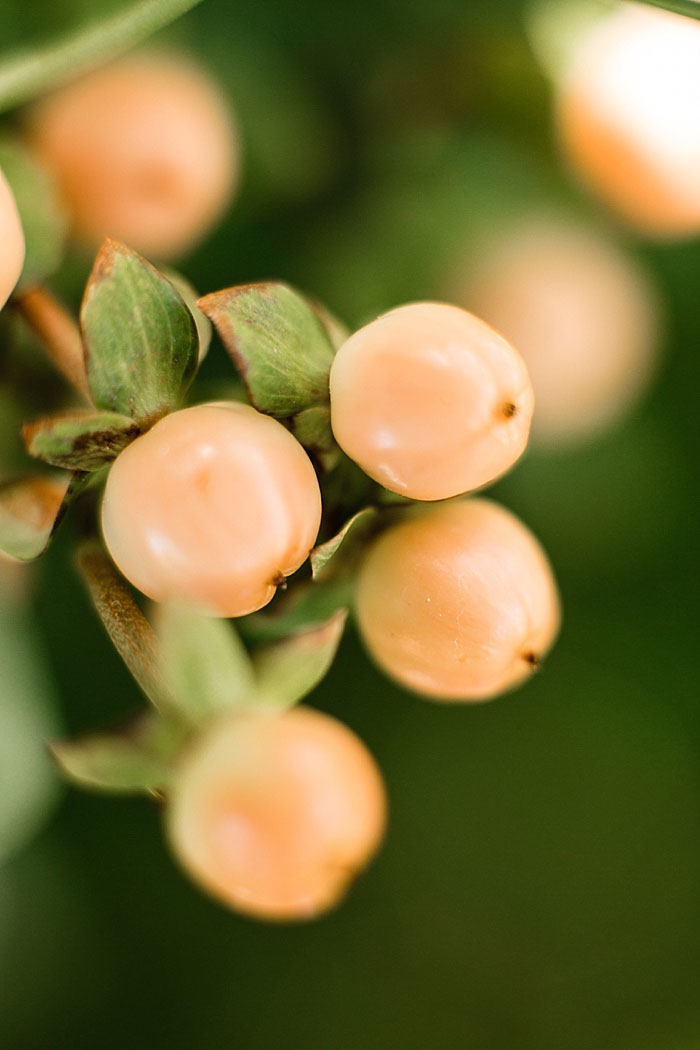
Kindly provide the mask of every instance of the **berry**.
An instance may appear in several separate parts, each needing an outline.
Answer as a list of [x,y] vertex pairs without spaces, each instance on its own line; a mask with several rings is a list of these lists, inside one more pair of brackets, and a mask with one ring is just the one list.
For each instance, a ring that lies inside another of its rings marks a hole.
[[551,645],[559,626],[559,601],[551,569],[538,542],[518,519],[496,504],[479,498],[437,506],[412,516],[382,534],[368,552],[359,575],[355,608],[361,635],[378,664],[404,686],[437,700],[485,700],[512,688],[528,677]]
[[509,469],[526,446],[533,406],[533,393],[523,360],[508,342],[481,320],[457,307],[435,303],[415,303],[394,309],[357,331],[337,351],[330,377],[332,427],[338,444],[366,473],[392,491],[413,499],[440,500],[480,487]]
[[596,25],[579,44],[559,90],[557,117],[561,144],[574,169],[615,210],[632,225],[649,234],[663,236],[693,235],[700,232],[700,124],[697,118],[700,101],[700,26],[689,18],[628,3]]
[[0,172],[0,309],[4,306],[18,281],[23,267],[25,254],[25,241],[22,227],[13,194],[1,170]]
[[38,156],[54,174],[78,238],[94,244],[109,235],[148,255],[165,259],[183,254],[206,233],[228,204],[237,175],[238,159],[231,116],[216,88],[199,69],[183,61],[161,56],[140,56],[127,59],[90,74],[37,104],[29,115],[28,140]]
[[168,828],[171,845],[181,864],[199,885],[230,907],[255,916],[278,920],[309,919],[337,903],[355,874],[366,865],[381,841],[386,821],[386,800],[382,778],[372,757],[357,736],[334,718],[299,706],[281,714],[242,714],[215,723],[180,764],[169,801]]
[[525,360],[534,386],[537,409],[533,418],[532,438],[544,446],[584,440],[615,421],[634,403],[648,383],[655,364],[659,326],[659,306],[655,288],[644,270],[612,241],[574,221],[561,217],[533,216],[487,246],[474,262],[457,295],[517,345]]
[[156,601],[175,599],[196,603],[219,616],[240,616],[261,608],[271,600],[277,587],[304,562],[314,542],[321,518],[321,497],[314,469],[304,450],[280,423],[240,403],[198,405],[166,416],[124,450],[113,463],[107,481],[102,510],[102,524],[106,544],[120,571],[138,588]]

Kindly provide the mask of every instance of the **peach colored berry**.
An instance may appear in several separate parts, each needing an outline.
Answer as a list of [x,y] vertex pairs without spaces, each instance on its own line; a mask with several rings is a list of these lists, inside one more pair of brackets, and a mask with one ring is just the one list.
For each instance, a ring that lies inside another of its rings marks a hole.
[[382,534],[370,549],[359,575],[356,599],[357,618],[362,637],[379,666],[405,686],[436,700],[485,700],[513,688],[529,677],[550,647],[558,630],[560,615],[556,586],[547,558],[535,538],[515,516],[496,504],[479,498],[445,504],[416,514]]
[[504,338],[478,318],[454,306],[436,303],[415,303],[396,308],[357,331],[338,350],[330,375],[332,428],[339,446],[370,476],[392,491],[418,500],[438,500],[473,490],[494,480],[514,463],[526,446],[533,408],[533,392],[523,359]]
[[23,230],[12,191],[0,169],[0,309],[4,306],[18,281],[23,267],[25,255],[25,243]]
[[198,884],[229,907],[259,917],[278,920],[309,919],[333,906],[344,893],[353,876],[368,863],[380,843],[386,823],[386,799],[381,775],[371,755],[356,735],[334,718],[299,706],[281,714],[246,714],[230,717],[214,725],[185,757],[175,778],[167,816],[170,842],[179,862]]
[[237,148],[231,115],[218,91],[203,72],[187,62],[169,57],[145,55],[125,59],[91,74],[48,97],[31,110],[27,128],[30,145],[55,176],[78,238],[94,244],[111,235],[147,255],[165,259],[181,255],[203,236],[223,212],[232,195],[238,168]]
[[532,438],[540,444],[552,446],[585,440],[623,416],[647,387],[656,363],[660,323],[658,295],[649,277],[636,260],[603,235],[563,216],[532,216],[483,248],[457,292],[465,303],[510,338],[523,355],[533,383],[537,407],[533,419]]
[[626,4],[599,23],[581,40],[560,86],[557,113],[560,141],[572,166],[599,196],[631,224],[646,233],[666,237],[700,233],[700,124],[697,119],[700,102],[700,25],[692,19],[636,4]]
[[239,403],[216,403],[187,408],[164,417],[120,454],[109,472],[102,509],[104,540],[118,568],[136,587],[155,600],[175,599],[194,602],[217,616],[242,616],[269,603],[279,585],[304,562],[315,540],[321,518],[321,497],[314,469],[304,450],[280,423]]

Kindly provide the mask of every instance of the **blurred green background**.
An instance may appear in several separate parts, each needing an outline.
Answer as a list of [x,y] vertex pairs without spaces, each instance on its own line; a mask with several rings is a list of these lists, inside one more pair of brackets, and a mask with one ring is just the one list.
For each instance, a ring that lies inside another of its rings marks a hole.
[[[411,697],[373,670],[350,631],[334,668],[310,702],[341,717],[368,742],[386,775],[393,814],[384,850],[338,911],[310,926],[274,927],[238,918],[205,899],[173,866],[161,837],[159,811],[142,800],[112,800],[64,789],[42,831],[0,867],[0,1050],[223,1050],[456,1050],[698,1050],[700,1046],[700,722],[698,714],[700,415],[692,393],[698,386],[700,242],[666,246],[630,241],[627,246],[651,268],[665,305],[664,356],[654,388],[625,422],[582,449],[529,453],[514,472],[490,491],[529,523],[551,555],[563,593],[565,629],[544,670],[522,690],[486,705],[442,706]],[[282,277],[322,299],[353,327],[400,301],[440,295],[446,261],[469,249],[483,216],[506,218],[530,199],[565,202],[596,221],[606,222],[565,174],[552,141],[550,88],[530,49],[520,0],[408,0],[206,1],[158,38],[193,52],[218,77],[238,116],[245,160],[242,191],[219,229],[180,267],[202,291],[267,277]],[[71,565],[75,523],[68,520],[47,556],[33,571],[30,622],[57,699],[50,717],[72,733],[111,723],[141,705],[139,694],[95,619]],[[0,20],[2,51],[99,7],[91,3],[4,0]],[[75,257],[55,285],[75,303],[89,262]],[[230,376],[229,359],[215,346],[205,364],[205,379]],[[3,431],[14,428],[15,410],[2,404]],[[37,364],[38,404],[49,381]]]

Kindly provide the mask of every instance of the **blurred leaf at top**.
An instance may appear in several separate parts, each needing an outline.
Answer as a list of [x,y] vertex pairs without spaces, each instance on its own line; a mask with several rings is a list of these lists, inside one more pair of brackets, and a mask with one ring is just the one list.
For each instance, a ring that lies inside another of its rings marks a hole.
[[696,19],[700,19],[700,0],[643,0],[643,2],[683,15],[685,15]]
[[112,0],[94,0],[90,4],[73,0],[58,4],[35,0],[29,4],[16,0],[3,0],[0,10],[0,111],[11,109],[56,86],[102,64],[130,48],[196,5],[201,0],[137,0],[130,3],[116,3]]

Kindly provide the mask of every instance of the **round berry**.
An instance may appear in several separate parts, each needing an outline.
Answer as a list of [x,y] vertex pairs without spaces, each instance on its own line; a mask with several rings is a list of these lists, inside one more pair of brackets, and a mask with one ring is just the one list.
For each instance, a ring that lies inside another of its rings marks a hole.
[[375,762],[360,739],[337,720],[308,708],[298,707],[281,714],[247,714],[230,717],[214,725],[183,760],[175,778],[167,814],[169,837],[174,853],[186,871],[204,889],[233,909],[267,919],[287,920],[312,918],[337,903],[355,874],[367,864],[380,843],[386,823],[386,799],[382,779]]
[[515,343],[524,357],[534,388],[537,408],[533,419],[532,438],[540,444],[552,446],[585,440],[616,421],[633,405],[647,386],[656,365],[660,324],[658,294],[645,270],[611,240],[566,217],[532,216],[486,246],[475,260],[456,294]]
[[632,225],[647,233],[663,236],[693,235],[700,232],[700,121],[700,26],[689,18],[635,4],[626,4],[599,23],[580,42],[559,89],[557,116],[561,143],[574,169],[607,203]]
[[553,574],[541,546],[518,519],[498,505],[480,498],[446,504],[417,514],[384,532],[370,549],[358,577],[356,611],[360,632],[376,662],[402,685],[437,700],[485,700],[514,687],[530,675],[552,643],[559,627],[559,602]]
[[0,309],[4,306],[15,287],[22,271],[25,255],[25,242],[23,230],[12,191],[1,170],[0,172]]
[[238,160],[232,118],[215,86],[201,70],[179,59],[147,55],[128,58],[84,77],[38,103],[29,115],[28,140],[38,156],[54,174],[78,238],[93,243],[109,235],[146,254],[165,259],[183,254],[208,231],[229,203],[237,176]]
[[156,601],[174,599],[195,602],[217,616],[240,616],[262,608],[273,596],[277,587],[305,561],[315,540],[321,518],[321,497],[315,471],[303,448],[280,423],[240,403],[198,405],[167,415],[125,449],[110,468],[102,508],[102,524],[106,545],[120,571],[139,589]]
[[472,314],[453,306],[436,303],[415,303],[396,308],[357,331],[337,351],[330,377],[332,427],[338,444],[366,473],[391,491],[418,500],[439,500],[469,491],[491,482],[510,467],[525,449],[533,408],[532,387],[522,358],[502,336]]

